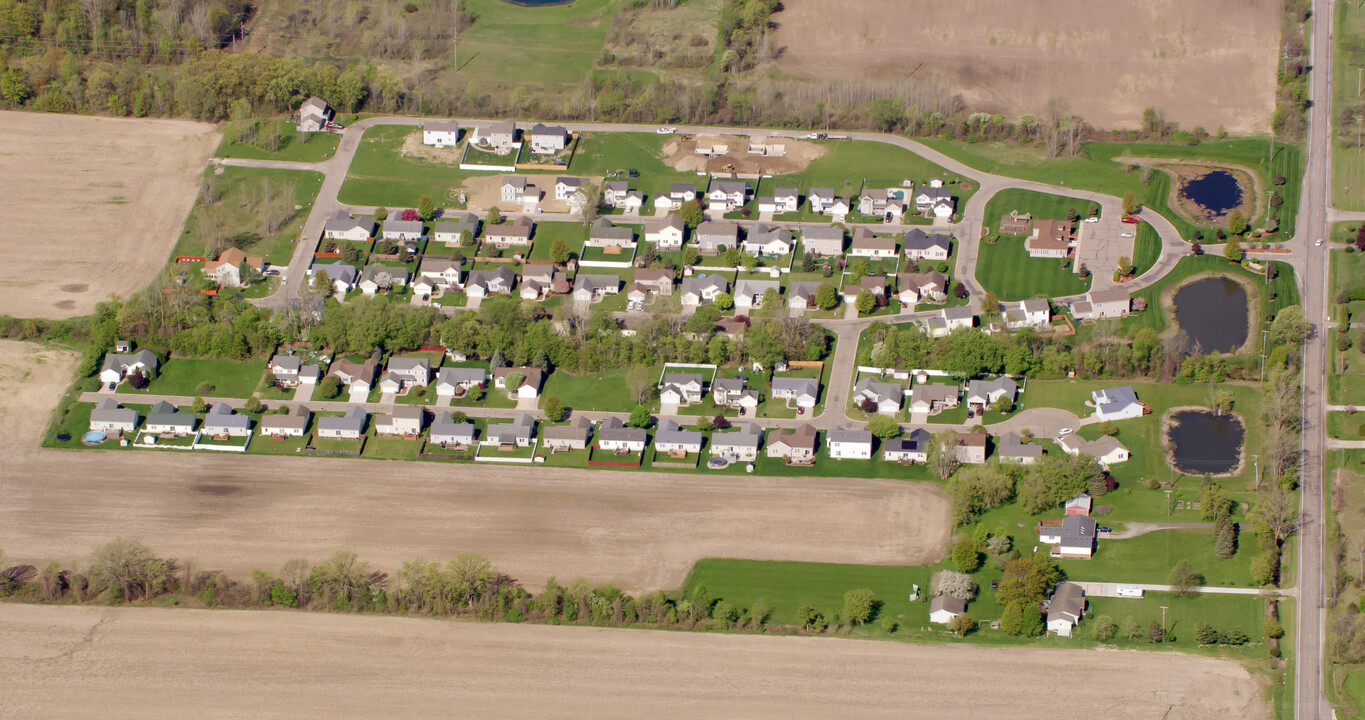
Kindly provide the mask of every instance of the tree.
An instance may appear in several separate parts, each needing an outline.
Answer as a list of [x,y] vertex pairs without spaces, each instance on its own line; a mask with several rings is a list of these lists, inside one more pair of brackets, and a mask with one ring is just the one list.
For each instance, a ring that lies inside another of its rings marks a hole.
[[1312,325],[1307,319],[1303,310],[1299,305],[1290,305],[1280,310],[1276,315],[1270,329],[1269,340],[1272,345],[1278,345],[1283,344],[1295,346],[1301,345],[1312,333]]
[[1150,643],[1164,643],[1166,640],[1166,629],[1158,622],[1154,621],[1149,624],[1146,635],[1147,638]]
[[555,237],[552,243],[550,252],[551,260],[558,264],[562,264],[567,263],[570,258],[570,251],[566,242],[561,237]]
[[677,212],[679,217],[684,221],[689,230],[693,230],[704,221],[705,217],[700,202],[694,199],[682,203]]
[[1120,277],[1128,277],[1132,275],[1135,270],[1130,257],[1126,256],[1121,256],[1118,261],[1116,269]]
[[652,420],[650,412],[648,408],[643,406],[638,406],[629,414],[628,423],[631,427],[640,428],[645,428],[649,426]]
[[1061,573],[1055,562],[1044,552],[1029,556],[1015,558],[1006,563],[1005,569],[997,590],[997,601],[1002,604],[1008,604],[1016,601],[1028,604],[1038,604],[1047,598],[1061,578]]
[[652,398],[656,388],[652,380],[649,367],[642,365],[636,365],[627,370],[626,377],[626,385],[632,399],[639,405],[643,405]]
[[208,407],[206,402],[202,397],[196,396],[193,401],[192,406],[192,411],[196,414],[202,414],[206,412]]
[[1215,556],[1220,559],[1226,559],[1231,557],[1236,553],[1237,535],[1237,526],[1229,517],[1224,516],[1216,526],[1215,535]]
[[1107,615],[1100,615],[1092,622],[1092,632],[1097,641],[1106,642],[1110,640],[1114,637],[1117,630],[1116,626],[1112,618]]
[[486,223],[492,225],[500,224],[504,221],[500,210],[495,206],[493,206],[488,209],[486,219]]
[[1037,604],[1017,601],[1008,604],[1000,620],[1001,629],[1008,634],[1013,636],[1032,637],[1042,634],[1045,629],[1043,618]]
[[1139,626],[1135,619],[1131,616],[1126,616],[1123,621],[1119,633],[1129,640],[1136,638],[1139,632]]
[[1276,546],[1282,545],[1297,529],[1298,519],[1298,512],[1292,497],[1287,489],[1277,484],[1269,486],[1260,493],[1258,502],[1251,512],[1251,519],[1258,535],[1272,538]]
[[1177,597],[1188,598],[1196,597],[1199,593],[1199,588],[1204,582],[1204,576],[1194,569],[1192,565],[1186,560],[1180,560],[1172,570],[1168,579],[1168,583]]
[[730,293],[722,292],[717,294],[714,300],[715,307],[722,311],[728,311],[734,308],[734,301],[732,296]]
[[821,283],[815,294],[814,299],[815,304],[819,309],[829,311],[838,305],[838,291],[832,283]]
[[1139,204],[1135,192],[1130,191],[1125,193],[1122,199],[1122,209],[1124,213],[1130,214],[1138,212]]
[[937,596],[944,595],[956,598],[966,602],[972,601],[976,596],[978,589],[977,585],[968,574],[950,570],[945,570],[934,574],[931,580],[931,594]]
[[690,245],[684,247],[683,251],[682,260],[684,266],[695,266],[700,258],[699,251],[694,247]]
[[378,207],[375,212],[374,216],[377,221],[382,222],[388,218],[389,212],[386,207]]
[[843,618],[851,624],[863,625],[872,617],[875,601],[873,591],[866,588],[850,589],[845,594],[844,599]]
[[958,440],[956,432],[946,428],[934,435],[927,450],[927,462],[938,478],[945,480],[952,475],[958,464]]
[[970,295],[969,291],[963,282],[959,281],[954,284],[953,295],[959,299],[965,299]]
[[887,439],[895,437],[900,434],[900,428],[898,423],[893,417],[879,414],[871,418],[868,422],[866,427],[876,437],[882,439]]
[[419,219],[425,222],[431,220],[434,214],[435,207],[433,199],[429,195],[424,195],[419,198],[417,208],[417,212]]
[[980,567],[981,561],[979,550],[971,538],[963,537],[954,545],[952,552],[952,561],[956,571],[967,574],[974,572]]
[[858,294],[855,301],[855,307],[860,314],[866,314],[875,309],[876,304],[876,300],[871,290],[867,289],[863,289]]
[[999,313],[1001,309],[1001,304],[996,294],[992,291],[987,291],[984,296],[981,305],[981,313],[988,315],[993,315]]
[[448,590],[453,601],[457,604],[470,607],[483,596],[488,588],[498,580],[499,574],[487,559],[477,553],[465,552],[448,561],[447,570],[449,579]]
[[341,393],[341,382],[336,376],[330,375],[320,381],[317,388],[318,394],[322,399],[330,399],[335,398]]
[[1201,621],[1196,621],[1194,628],[1194,635],[1197,643],[1201,646],[1206,646],[1218,644],[1221,636],[1213,627]]
[[[953,475],[949,481],[947,490],[950,498],[953,521],[960,526],[974,522],[983,512],[1002,505],[1015,495],[1015,480],[1002,470],[999,464],[971,466]],[[1005,538],[1007,552],[1009,539]]]
[[506,390],[510,393],[516,392],[521,386],[525,380],[525,374],[518,371],[508,372],[504,379],[504,383]]
[[822,630],[825,624],[823,616],[812,606],[808,604],[803,604],[797,608],[797,617],[801,624],[801,627],[806,630]]
[[1228,233],[1233,236],[1239,236],[1243,234],[1247,231],[1248,225],[1247,219],[1244,213],[1239,209],[1235,209],[1227,216]]
[[1230,262],[1241,262],[1243,253],[1238,236],[1230,236],[1224,246],[1224,256]]
[[310,576],[310,583],[320,597],[329,604],[339,607],[349,606],[363,597],[369,583],[370,573],[367,563],[360,560],[356,553],[346,550],[338,550],[326,562],[314,568]]
[[561,399],[556,395],[550,395],[546,397],[544,405],[545,419],[549,422],[558,422],[564,417],[564,409]]
[[967,613],[965,612],[954,617],[948,624],[948,629],[956,634],[960,637],[964,637],[977,629],[977,622]]
[[124,538],[117,538],[97,549],[91,556],[87,575],[96,594],[114,588],[119,588],[121,598],[125,601],[131,601],[137,597],[149,598],[164,585],[169,575],[169,569],[165,561],[155,557],[150,549],[135,540]]

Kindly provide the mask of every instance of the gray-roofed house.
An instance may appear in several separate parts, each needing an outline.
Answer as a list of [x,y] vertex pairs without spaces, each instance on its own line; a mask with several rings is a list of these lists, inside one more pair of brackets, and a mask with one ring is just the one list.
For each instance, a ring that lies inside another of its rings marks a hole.
[[458,144],[460,129],[458,121],[449,119],[425,120],[422,125],[423,135],[423,144],[438,148],[453,147]]
[[834,428],[827,432],[826,439],[830,457],[834,459],[870,459],[873,451],[873,434],[865,428]]
[[556,178],[554,186],[554,195],[556,200],[568,200],[581,190],[585,181],[581,178],[572,176],[561,176]]
[[1036,443],[1025,443],[1019,434],[1014,432],[1009,432],[1001,436],[997,444],[997,456],[1003,462],[1015,462],[1023,464],[1034,464],[1043,454],[1043,447]]
[[614,275],[594,275],[579,273],[576,277],[573,295],[574,300],[578,302],[597,302],[609,295],[615,295],[619,293],[621,282],[619,277]]
[[835,257],[843,254],[845,236],[842,228],[833,226],[811,226],[803,229],[801,239],[805,253],[826,257]]
[[531,300],[542,300],[553,294],[568,294],[571,290],[566,274],[551,263],[527,263],[522,265],[519,294],[522,299]]
[[858,198],[858,212],[864,215],[872,215],[882,218],[886,218],[888,222],[898,219],[904,214],[905,208],[903,201],[904,195],[899,189],[877,188],[864,188]]
[[697,189],[695,185],[691,183],[672,183],[670,186],[669,197],[678,203],[694,200],[697,198]]
[[975,317],[969,305],[960,306],[940,309],[937,314],[923,321],[930,337],[943,337],[949,335],[956,329],[973,327],[975,323]]
[[399,377],[405,385],[416,385],[425,387],[431,381],[431,373],[430,362],[427,358],[415,357],[405,357],[399,356],[390,358],[387,367],[388,373]]
[[144,427],[145,432],[166,436],[181,437],[193,432],[197,420],[193,414],[181,412],[171,403],[164,401],[159,401],[150,408]]
[[363,435],[369,415],[361,406],[356,405],[349,408],[344,415],[338,416],[331,415],[319,417],[315,423],[318,437],[344,439],[358,439]]
[[943,625],[947,625],[959,616],[966,613],[966,603],[959,598],[948,595],[939,595],[931,600],[930,607],[930,622]]
[[878,237],[865,228],[859,227],[854,233],[847,253],[847,257],[862,257],[879,259],[896,257],[898,244],[896,238],[888,238]]
[[554,154],[566,148],[570,138],[570,134],[564,126],[554,126],[536,123],[529,132],[530,152],[537,154]]
[[705,385],[705,381],[702,375],[694,373],[665,373],[660,386],[660,399],[663,404],[678,404],[699,402],[703,400]]
[[441,412],[434,419],[429,430],[429,438],[431,443],[448,449],[455,448],[466,448],[473,444],[475,436],[475,426],[470,421],[455,422],[450,412]]
[[760,257],[776,257],[791,254],[796,244],[790,231],[784,227],[762,223],[758,223],[750,229],[741,245],[744,252]]
[[942,218],[949,218],[953,215],[955,204],[950,188],[945,187],[941,179],[935,178],[930,180],[928,187],[922,187],[915,193],[914,201],[917,211],[924,214]]
[[1080,621],[1084,614],[1086,603],[1084,589],[1080,584],[1069,582],[1062,582],[1057,584],[1052,597],[1049,601],[1046,619],[1047,630],[1064,637],[1070,637],[1074,628]]
[[814,460],[818,436],[817,431],[812,426],[803,423],[794,429],[776,429],[769,432],[766,442],[766,455],[770,458],[784,458],[790,464],[811,464]]
[[366,267],[361,274],[357,286],[365,296],[373,296],[380,292],[385,292],[406,287],[408,279],[408,273],[405,267],[371,265]]
[[484,440],[480,441],[482,445],[504,447],[502,446],[529,447],[534,434],[535,421],[529,414],[521,413],[510,423],[487,424]]
[[680,427],[677,422],[671,419],[665,419],[661,423],[655,435],[654,444],[656,453],[668,454],[673,457],[682,457],[688,454],[700,453],[703,441],[703,436],[701,432]]
[[584,416],[578,414],[568,425],[556,425],[544,427],[541,434],[541,447],[551,452],[571,451],[585,449],[591,441],[593,423]]
[[842,290],[845,301],[850,304],[854,303],[863,290],[871,292],[875,298],[885,299],[887,295],[887,277],[882,275],[865,275],[856,283],[846,283]]
[[971,380],[968,384],[965,398],[969,408],[979,413],[995,405],[1003,399],[1014,400],[1019,387],[1013,379],[1006,376],[1002,376],[988,380]]
[[434,223],[434,240],[450,246],[462,244],[466,232],[471,241],[478,236],[480,220],[473,213],[467,212],[454,212],[445,215]]
[[710,183],[706,194],[707,204],[707,209],[712,212],[729,212],[735,210],[744,205],[747,200],[749,192],[748,181],[713,178]]
[[681,249],[685,241],[686,229],[686,224],[680,217],[671,213],[663,217],[647,222],[644,227],[644,237],[645,241],[654,243],[658,251],[676,251]]
[[224,402],[220,402],[213,405],[207,414],[203,422],[202,429],[203,434],[213,437],[238,437],[250,435],[251,420],[248,416],[236,413],[231,406]]
[[288,387],[297,386],[300,382],[299,374],[302,367],[302,360],[297,356],[277,354],[271,358],[267,366],[267,371],[273,375],[275,383],[281,386]]
[[333,111],[326,102],[316,96],[312,96],[301,104],[298,113],[298,119],[296,127],[299,132],[318,132],[327,128],[333,116]]
[[1103,290],[1093,290],[1088,292],[1084,300],[1079,300],[1072,303],[1072,313],[1076,320],[1096,320],[1106,318],[1124,317],[1129,314],[1132,305],[1131,297],[1127,291],[1122,288],[1111,288]]
[[756,408],[759,403],[759,395],[757,391],[745,389],[746,381],[741,377],[733,378],[716,378],[712,384],[712,394],[713,404],[719,407],[735,407],[749,409]]
[[928,235],[922,229],[916,228],[906,232],[903,240],[905,253],[908,259],[912,261],[926,260],[935,261],[946,261],[951,253],[952,238],[942,234]]
[[934,413],[945,409],[957,407],[960,401],[960,390],[958,386],[939,383],[915,384],[911,389],[910,411],[921,413]]
[[737,311],[747,311],[764,307],[765,297],[768,292],[772,291],[780,297],[781,285],[779,281],[773,280],[757,280],[745,278],[737,281],[733,295],[734,304]]
[[100,379],[102,383],[115,383],[122,382],[128,375],[153,371],[158,367],[158,360],[156,355],[148,350],[144,349],[133,353],[106,353],[100,372]]
[[718,275],[697,274],[691,277],[684,278],[681,284],[680,297],[682,306],[696,306],[712,303],[720,293],[728,292],[730,287],[728,280]]
[[627,453],[644,451],[647,441],[647,432],[640,428],[627,427],[619,418],[609,417],[601,422],[597,431],[596,446],[601,449],[618,453]]
[[793,281],[788,288],[787,300],[789,308],[797,310],[815,309],[817,306],[815,298],[822,283],[811,281]]
[[726,221],[708,220],[698,225],[693,234],[698,251],[704,254],[713,254],[721,252],[726,249],[734,248],[739,245],[739,225],[732,221]]
[[750,422],[741,425],[733,431],[713,433],[710,444],[710,452],[712,456],[724,457],[734,462],[752,462],[757,459],[763,436],[763,431],[757,424]]
[[516,283],[516,273],[507,265],[502,265],[492,270],[471,270],[468,274],[465,285],[465,289],[468,297],[480,299],[492,295],[510,295]]
[[831,188],[811,188],[806,195],[812,211],[817,214],[828,215],[836,222],[840,222],[851,211],[851,206],[848,200],[837,197]]
[[609,220],[605,218],[599,218],[591,224],[585,245],[589,247],[613,248],[629,249],[635,247],[635,234],[633,228],[615,225]]
[[819,393],[819,380],[815,378],[772,377],[771,388],[773,398],[785,400],[790,408],[793,404],[797,407],[809,409],[814,408],[818,401]]
[[674,288],[674,274],[672,270],[664,268],[658,269],[640,268],[635,270],[634,278],[636,283],[649,287],[652,291],[662,295],[672,295]]
[[481,368],[449,367],[441,367],[438,372],[436,378],[436,388],[438,397],[446,398],[463,397],[469,390],[486,382],[488,378],[488,372]]
[[876,407],[876,412],[887,414],[896,414],[900,409],[905,390],[898,384],[882,382],[870,377],[863,377],[856,382],[853,388],[853,404],[861,406],[865,401],[873,403]]
[[1044,298],[1033,298],[1015,302],[1006,302],[1001,304],[1007,329],[1019,329],[1028,327],[1039,328],[1045,328],[1051,321],[1051,310],[1049,301]]
[[1055,546],[1051,552],[1052,557],[1081,558],[1090,558],[1093,554],[1097,533],[1096,521],[1092,517],[1077,514],[1065,516],[1060,523],[1053,521],[1040,522],[1037,527],[1040,542]]
[[102,399],[90,413],[89,429],[95,431],[120,434],[133,431],[138,423],[139,415],[137,411],[122,407],[117,401],[107,397]]
[[427,278],[433,282],[433,287],[443,287],[458,286],[463,279],[462,262],[453,259],[430,256],[424,256],[419,264],[418,275],[422,278]]
[[1093,415],[1098,421],[1105,421],[1131,419],[1140,417],[1148,412],[1147,406],[1138,399],[1131,385],[1124,385],[1092,391],[1092,399],[1089,404],[1095,408]]
[[1058,443],[1066,453],[1072,456],[1084,455],[1095,458],[1102,468],[1108,469],[1112,465],[1125,462],[1130,458],[1130,451],[1115,437],[1104,435],[1093,441],[1087,440],[1076,434],[1070,434],[1059,439]]
[[395,436],[407,438],[415,438],[419,436],[423,428],[425,417],[425,411],[422,407],[409,405],[397,405],[388,413],[377,416],[375,423],[375,432],[380,435]]
[[285,413],[263,415],[258,425],[258,434],[273,438],[280,438],[301,437],[306,433],[312,414],[306,406],[299,404]]
[[329,216],[324,224],[324,237],[331,240],[365,241],[373,237],[376,229],[376,221],[368,216],[362,216],[354,217],[344,210],[338,209]]
[[331,284],[334,292],[344,294],[355,288],[359,273],[355,266],[339,261],[322,265],[315,262],[309,272],[311,277],[315,277],[320,274],[325,276]]
[[471,143],[487,147],[503,149],[509,148],[515,143],[516,125],[512,120],[493,122],[490,126],[475,127],[471,139]]
[[903,437],[883,441],[883,457],[886,461],[904,463],[926,463],[928,458],[928,449],[933,437],[925,428],[915,428]]
[[386,240],[419,240],[425,235],[424,224],[421,220],[407,221],[390,215],[383,223],[382,230],[382,237]]
[[922,302],[943,302],[946,298],[948,278],[935,270],[927,273],[901,273],[897,275],[900,302],[908,308]]

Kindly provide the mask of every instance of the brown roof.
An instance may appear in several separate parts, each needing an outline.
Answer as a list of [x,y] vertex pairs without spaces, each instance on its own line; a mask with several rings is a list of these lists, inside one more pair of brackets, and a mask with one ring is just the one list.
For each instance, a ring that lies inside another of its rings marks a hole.
[[1074,236],[1071,230],[1071,225],[1069,221],[1053,220],[1037,220],[1034,224],[1034,234],[1028,239],[1027,244],[1028,248],[1065,250],[1069,247]]
[[817,431],[808,424],[802,424],[793,430],[779,429],[771,431],[768,440],[770,445],[780,442],[792,447],[797,447],[813,449],[817,439]]
[[[503,367],[493,371],[493,377],[495,381],[501,378],[505,378],[510,374],[515,372],[520,373],[524,376],[524,384],[529,385],[538,389],[542,385],[543,373],[539,368],[523,367]],[[508,388],[510,390],[517,388]]]
[[672,284],[674,277],[673,270],[659,268],[661,269],[640,268],[635,271],[635,282],[652,285],[663,282]]
[[204,264],[203,272],[210,272],[223,265],[238,266],[244,262],[259,271],[263,266],[263,257],[248,257],[240,248],[232,247],[222,253],[216,260]]
[[985,447],[987,443],[987,435],[983,432],[974,432],[972,433],[957,433],[957,440],[960,445],[970,447]]

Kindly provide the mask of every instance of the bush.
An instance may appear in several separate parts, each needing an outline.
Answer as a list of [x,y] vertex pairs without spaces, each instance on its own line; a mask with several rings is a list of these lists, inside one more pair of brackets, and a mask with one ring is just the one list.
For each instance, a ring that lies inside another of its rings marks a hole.
[[1092,625],[1092,632],[1097,641],[1105,642],[1109,641],[1115,636],[1117,629],[1116,625],[1112,619],[1106,615],[1096,617]]
[[884,633],[891,634],[895,633],[898,628],[898,623],[893,617],[888,616],[882,618],[881,624],[881,628]]
[[981,561],[980,554],[974,542],[969,537],[962,537],[955,545],[952,552],[952,559],[955,570],[960,573],[969,574],[975,571],[980,567]]

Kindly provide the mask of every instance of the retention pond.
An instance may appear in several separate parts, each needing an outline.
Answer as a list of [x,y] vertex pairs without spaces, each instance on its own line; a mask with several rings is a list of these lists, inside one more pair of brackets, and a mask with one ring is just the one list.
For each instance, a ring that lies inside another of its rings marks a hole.
[[1176,471],[1189,475],[1216,475],[1234,473],[1241,466],[1241,449],[1245,433],[1244,425],[1238,417],[1230,414],[1216,415],[1208,410],[1190,409],[1176,411],[1170,417],[1168,431],[1171,462]]
[[1246,291],[1239,283],[1222,276],[1198,280],[1179,289],[1174,297],[1176,319],[1180,328],[1196,344],[1199,351],[1205,353],[1216,351],[1225,353],[1234,352],[1248,340],[1248,300]]

